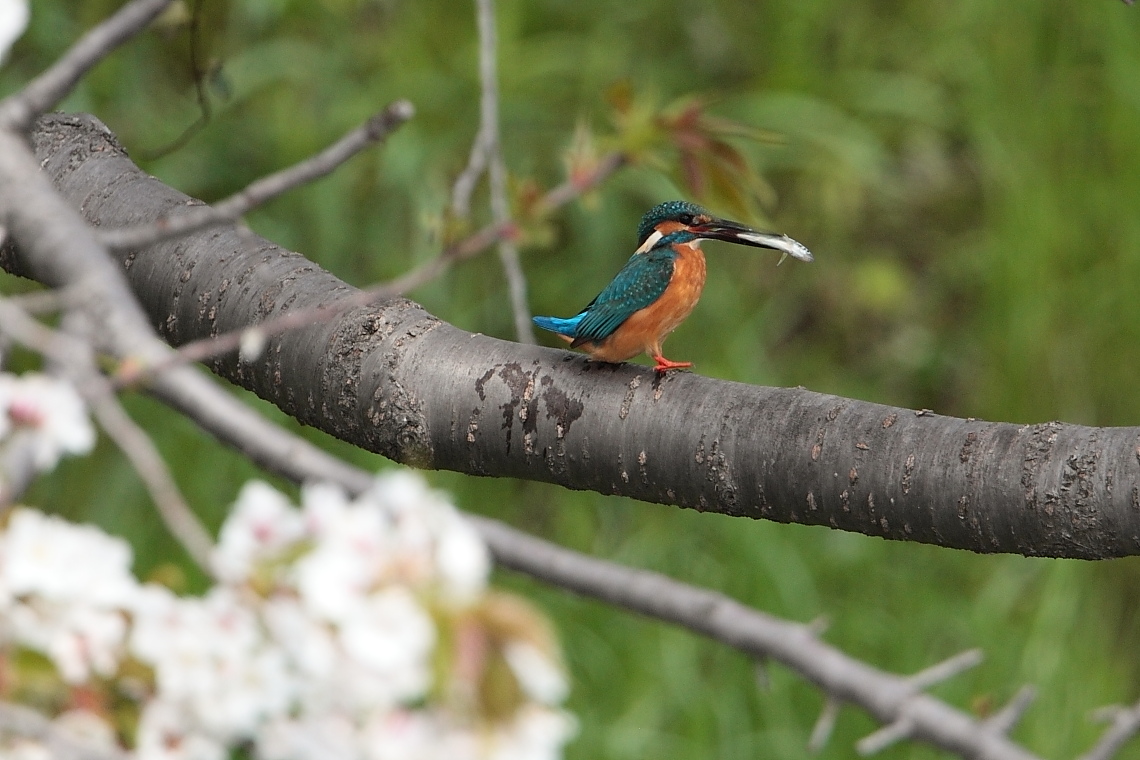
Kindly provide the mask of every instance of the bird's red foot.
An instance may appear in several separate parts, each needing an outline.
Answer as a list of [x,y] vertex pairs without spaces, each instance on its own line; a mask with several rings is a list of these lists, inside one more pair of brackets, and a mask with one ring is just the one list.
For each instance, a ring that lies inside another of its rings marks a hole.
[[670,370],[688,368],[692,367],[692,362],[678,362],[672,361],[662,356],[658,355],[652,357],[655,362],[654,370],[659,373],[664,374]]

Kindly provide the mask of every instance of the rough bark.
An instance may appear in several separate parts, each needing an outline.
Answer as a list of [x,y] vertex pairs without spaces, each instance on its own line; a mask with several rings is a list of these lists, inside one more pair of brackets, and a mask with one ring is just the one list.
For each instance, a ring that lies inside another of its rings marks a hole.
[[[733,515],[812,524],[972,550],[1095,559],[1140,553],[1140,428],[1094,428],[1053,422],[1029,426],[959,419],[794,389],[757,387],[680,372],[661,378],[644,366],[595,364],[565,351],[522,345],[462,331],[434,317],[409,300],[396,299],[274,338],[261,358],[245,365],[233,354],[212,362],[213,371],[255,392],[305,423],[405,464],[499,477],[517,477]],[[227,226],[122,255],[121,263],[153,323],[173,345],[254,324],[290,310],[333,302],[354,290],[300,255]],[[138,170],[103,125],[91,117],[55,115],[40,121],[33,135],[37,157],[56,187],[94,224],[106,227],[145,223],[197,202]],[[4,267],[20,272],[19,254],[8,251]]]

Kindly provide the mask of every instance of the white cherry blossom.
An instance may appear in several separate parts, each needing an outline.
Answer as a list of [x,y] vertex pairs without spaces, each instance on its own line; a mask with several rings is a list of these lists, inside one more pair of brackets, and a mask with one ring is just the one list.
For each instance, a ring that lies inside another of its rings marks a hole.
[[130,571],[132,555],[129,545],[121,539],[109,536],[94,526],[79,525],[29,509],[15,509],[0,543],[0,570],[7,592],[14,596],[34,595],[46,601],[83,604],[103,608],[118,608],[127,604],[135,594],[137,583]]
[[[34,649],[52,660],[62,682],[99,689],[122,678],[118,694],[131,694],[139,713],[132,760],[222,760],[243,743],[258,760],[556,760],[575,731],[574,718],[558,709],[569,688],[553,647],[503,635],[487,615],[489,556],[477,533],[446,498],[416,474],[401,473],[380,477],[368,492],[353,500],[333,485],[304,487],[299,508],[265,483],[252,483],[243,488],[223,529],[211,563],[220,581],[202,597],[183,597],[161,586],[139,584],[130,573],[129,546],[91,526],[76,526],[29,509],[16,509],[0,532],[0,655],[11,645]],[[477,691],[483,667],[461,672],[465,664],[480,663],[493,650],[503,657],[521,690],[521,702],[512,716],[481,714],[478,700],[457,697],[449,682]],[[120,735],[99,712],[84,712],[65,718],[104,744]],[[39,760],[40,744],[0,745],[0,756]],[[476,660],[459,656],[464,630],[480,643]],[[439,673],[441,662],[455,672]]]
[[54,468],[63,454],[86,454],[94,447],[95,431],[88,417],[84,403],[72,385],[65,381],[38,373],[30,372],[19,376],[0,372],[0,436],[7,436],[6,446],[20,445],[29,447],[33,464],[40,472]]
[[185,712],[180,706],[160,699],[148,703],[141,714],[137,732],[136,756],[138,760],[227,760],[229,752],[225,744],[195,730],[189,723]]
[[255,563],[278,559],[281,552],[299,541],[305,534],[305,526],[301,515],[290,503],[286,496],[262,481],[251,481],[243,487],[233,508],[221,531],[212,559],[214,569],[220,579],[230,583],[240,583],[249,579]]

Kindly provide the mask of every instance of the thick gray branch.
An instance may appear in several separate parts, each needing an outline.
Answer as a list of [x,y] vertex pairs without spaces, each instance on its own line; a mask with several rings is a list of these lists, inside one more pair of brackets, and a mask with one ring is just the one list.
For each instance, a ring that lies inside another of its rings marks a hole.
[[[881,536],[988,552],[1094,558],[1140,553],[1140,428],[1093,428],[1057,423],[1018,425],[958,419],[793,389],[754,387],[679,372],[662,378],[643,366],[594,364],[568,352],[515,344],[458,330],[401,298],[376,306],[349,310],[335,320],[275,337],[259,361],[242,365],[233,354],[213,362],[215,371],[256,392],[307,424],[406,464],[482,475],[519,477],[733,515],[826,525]],[[255,324],[287,311],[331,302],[355,290],[296,253],[220,228],[122,255],[122,263],[151,320],[174,345]],[[57,188],[96,225],[123,226],[148,222],[186,204],[187,197],[139,171],[105,129],[88,117],[53,117],[38,124],[36,154]]]
[[[538,580],[688,629],[760,658],[777,660],[816,685],[827,693],[826,724],[813,733],[812,744],[821,745],[835,720],[841,700],[861,706],[888,727],[905,721],[912,737],[978,760],[1032,760],[1035,756],[1005,736],[1015,717],[981,722],[925,693],[921,690],[978,662],[978,652],[968,652],[909,677],[889,673],[852,658],[821,640],[818,625],[791,623],[745,606],[724,595],[677,581],[665,576],[586,556],[528,535],[498,521],[468,514],[500,565],[522,571]],[[235,417],[198,395],[191,383],[169,384],[161,377],[154,393],[219,438],[270,470],[298,483],[322,480],[338,483],[351,493],[359,493],[370,487],[372,476],[293,436],[248,408]]]

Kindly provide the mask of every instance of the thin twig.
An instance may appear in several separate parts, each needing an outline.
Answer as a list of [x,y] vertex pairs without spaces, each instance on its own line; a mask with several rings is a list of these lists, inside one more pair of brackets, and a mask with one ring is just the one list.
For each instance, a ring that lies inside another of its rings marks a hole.
[[560,185],[547,192],[539,202],[539,209],[547,212],[559,208],[593,189],[628,162],[629,158],[625,152],[615,151],[604,155],[590,171],[576,174]]
[[[116,376],[117,385],[124,386],[139,384],[173,367],[204,360],[238,350],[249,331],[256,330],[263,340],[297,328],[334,319],[349,310],[384,301],[415,289],[439,277],[452,265],[476,256],[501,239],[517,234],[513,222],[502,224],[489,224],[468,237],[449,246],[437,257],[393,280],[364,289],[330,304],[295,310],[247,328],[189,342],[158,362],[148,365],[133,364],[122,369]],[[537,207],[543,213],[552,213],[600,184],[625,164],[626,159],[623,153],[615,152],[604,157],[591,172],[556,186],[539,199]]]
[[109,748],[94,747],[84,742],[40,713],[25,706],[6,702],[0,702],[0,734],[14,734],[43,744],[52,760],[126,760],[128,753]]
[[144,482],[164,524],[196,563],[208,575],[212,575],[210,560],[213,549],[213,540],[183,498],[162,456],[149,436],[125,411],[108,384],[101,384],[101,388],[87,400],[93,413],[103,429],[125,455]]
[[976,666],[984,660],[984,655],[981,649],[972,649],[960,653],[908,677],[908,683],[915,692],[923,691]]
[[414,107],[407,99],[394,102],[321,152],[295,165],[255,181],[242,190],[212,206],[202,206],[140,226],[96,231],[98,238],[107,247],[119,250],[141,248],[207,228],[232,223],[252,209],[287,191],[326,175],[366,148],[382,140],[414,115]]
[[[257,330],[262,338],[268,338],[298,328],[333,319],[346,311],[385,301],[429,283],[456,263],[470,259],[486,250],[498,240],[515,234],[514,223],[500,224],[492,223],[458,242],[450,245],[438,256],[392,280],[363,289],[336,302],[288,312],[250,327],[184,344],[168,358],[149,366],[133,366],[116,377],[120,385],[134,385],[171,368],[237,351],[249,330]],[[544,213],[551,213],[598,186],[626,163],[625,154],[611,153],[598,162],[593,171],[578,178],[563,182],[538,200],[537,208]]]
[[210,573],[211,538],[182,497],[164,461],[148,435],[125,413],[107,379],[96,371],[92,348],[83,340],[46,327],[6,299],[0,297],[0,330],[13,339],[31,349],[41,353],[59,366],[74,383],[102,427],[121,449],[144,482],[160,516],[167,528],[205,572]]
[[139,150],[135,151],[137,158],[146,161],[158,159],[182,148],[196,135],[209,124],[213,113],[206,84],[207,73],[201,62],[203,56],[201,51],[202,37],[201,29],[204,0],[195,0],[191,13],[188,32],[189,42],[189,60],[191,77],[194,84],[196,101],[199,108],[199,116],[172,140],[157,148]]
[[58,312],[63,309],[67,296],[59,290],[45,289],[16,295],[4,296],[10,304],[17,306],[30,315],[48,314]]
[[770,663],[769,658],[761,656],[755,659],[754,668],[754,677],[757,687],[760,691],[767,692],[771,690]]
[[1031,706],[1037,695],[1036,689],[1030,685],[1026,685],[1021,688],[1010,702],[1004,707],[985,721],[986,730],[1008,735],[1013,729],[1027,710]]
[[856,745],[856,751],[863,756],[868,756],[877,753],[898,742],[912,737],[916,729],[914,722],[908,719],[904,718],[889,724],[858,741]]
[[1093,717],[1111,721],[1110,725],[1096,745],[1077,760],[1109,760],[1136,734],[1140,731],[1140,702],[1130,707],[1113,706],[1096,711]]
[[[472,158],[475,165],[474,151],[481,147],[484,154],[482,161],[488,165],[492,217],[495,224],[502,226],[511,222],[506,184],[507,174],[501,146],[499,118],[499,93],[497,75],[497,37],[494,0],[475,0],[479,40],[479,64],[481,87],[481,124]],[[509,236],[499,239],[498,254],[506,277],[517,341],[532,344],[536,343],[527,296],[527,283],[521,264],[518,247]]]
[[117,12],[82,36],[70,49],[49,68],[31,81],[21,90],[0,102],[0,126],[19,131],[28,129],[37,116],[48,111],[68,95],[82,76],[116,48],[142,30],[168,6],[172,0],[132,0]]
[[470,214],[470,205],[471,197],[480,178],[487,167],[488,157],[483,130],[480,127],[473,142],[467,165],[454,182],[452,190],[452,200],[451,209],[453,214],[460,219],[467,219]]
[[825,699],[824,705],[811,733],[807,746],[808,753],[818,754],[827,743],[835,727],[841,705],[840,701],[829,695]]

